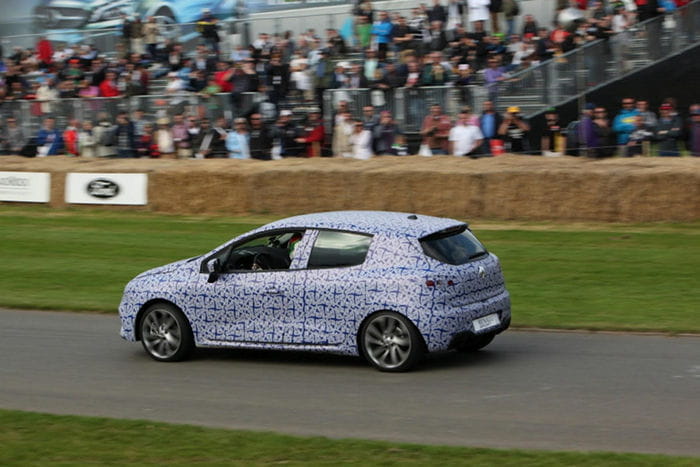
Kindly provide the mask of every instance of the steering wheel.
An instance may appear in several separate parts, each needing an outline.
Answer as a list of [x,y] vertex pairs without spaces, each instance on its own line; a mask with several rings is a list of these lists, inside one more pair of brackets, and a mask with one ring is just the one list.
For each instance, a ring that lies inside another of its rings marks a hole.
[[269,262],[269,258],[265,254],[261,253],[257,253],[253,259],[252,264],[250,269],[253,271],[258,271],[271,269],[271,266]]

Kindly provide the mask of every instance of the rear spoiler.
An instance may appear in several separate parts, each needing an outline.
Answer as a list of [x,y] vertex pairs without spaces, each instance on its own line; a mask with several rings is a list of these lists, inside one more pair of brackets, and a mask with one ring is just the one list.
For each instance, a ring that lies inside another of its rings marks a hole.
[[425,236],[419,239],[421,241],[429,241],[434,240],[461,233],[468,229],[469,225],[467,223],[463,223],[443,229]]

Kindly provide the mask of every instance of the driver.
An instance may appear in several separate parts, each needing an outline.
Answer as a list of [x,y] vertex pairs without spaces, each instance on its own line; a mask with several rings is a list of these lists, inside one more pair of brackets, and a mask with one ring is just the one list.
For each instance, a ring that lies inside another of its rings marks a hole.
[[295,258],[296,248],[298,244],[302,237],[302,233],[294,233],[294,234],[287,244],[287,248],[290,260],[291,261]]

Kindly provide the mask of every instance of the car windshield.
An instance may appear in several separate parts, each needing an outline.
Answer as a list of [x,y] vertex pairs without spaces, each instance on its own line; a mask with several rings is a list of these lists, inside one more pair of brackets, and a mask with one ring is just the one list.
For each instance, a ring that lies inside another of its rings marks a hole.
[[468,229],[466,224],[458,227],[436,233],[423,238],[420,242],[422,246],[424,253],[428,256],[444,263],[455,265],[461,265],[486,254],[487,250],[472,233]]

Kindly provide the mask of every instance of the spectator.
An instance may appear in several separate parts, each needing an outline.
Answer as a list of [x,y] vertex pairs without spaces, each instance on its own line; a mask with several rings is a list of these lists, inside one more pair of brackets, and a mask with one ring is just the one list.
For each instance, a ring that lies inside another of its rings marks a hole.
[[212,140],[212,149],[211,158],[225,158],[229,156],[226,148],[226,141],[228,134],[228,128],[224,117],[221,116],[216,119],[213,129],[214,138]]
[[483,135],[478,126],[474,125],[470,116],[469,108],[464,108],[459,112],[458,119],[455,125],[449,132],[449,153],[455,156],[469,156],[473,158],[477,157],[478,151],[483,143]]
[[451,118],[447,115],[443,113],[442,108],[439,104],[433,104],[430,108],[430,113],[423,120],[420,133],[423,138],[422,143],[428,147],[433,155],[444,155],[449,153],[449,146],[448,141],[452,124]]
[[114,127],[111,122],[107,113],[103,112],[98,115],[98,123],[93,130],[93,136],[97,144],[96,153],[96,157],[109,157],[116,154],[116,149],[114,137]]
[[155,140],[154,127],[152,123],[146,122],[142,129],[142,134],[136,136],[136,149],[135,151],[136,157],[143,158],[156,158],[160,157],[160,153],[158,151],[158,146]]
[[489,10],[490,0],[467,0],[469,9],[468,14],[469,20],[472,24],[472,31],[478,32],[484,30],[484,24],[489,18],[490,14]]
[[433,0],[433,6],[428,10],[427,15],[428,21],[431,23],[436,21],[442,23],[440,24],[445,24],[447,21],[447,10],[440,4],[440,0]]
[[160,158],[175,159],[176,149],[174,138],[171,130],[169,126],[169,119],[166,117],[161,117],[156,122],[158,126],[154,136],[154,141]]
[[144,24],[142,29],[143,37],[144,43],[145,41],[147,51],[152,61],[158,61],[158,46],[159,28],[157,23],[155,17],[149,16],[146,23]]
[[101,97],[119,97],[121,93],[120,92],[117,83],[117,76],[115,72],[111,71],[107,71],[104,80],[99,84],[100,94]]
[[408,25],[405,17],[400,15],[398,22],[392,30],[392,39],[394,46],[398,52],[414,49],[414,30]]
[[141,20],[141,18],[137,16],[134,20],[131,27],[130,44],[130,51],[140,55],[144,53],[143,41],[144,37],[144,25]]
[[191,139],[187,126],[185,123],[185,118],[183,114],[176,114],[173,118],[173,124],[171,128],[173,141],[177,158],[182,159],[190,158],[192,156]]
[[630,133],[628,141],[623,152],[623,156],[630,157],[645,154],[645,144],[652,140],[654,133],[647,128],[644,121],[644,117],[638,114],[635,118],[635,129]]
[[660,113],[655,133],[655,140],[659,142],[658,148],[659,156],[680,156],[678,142],[681,137],[682,126],[682,122],[679,115],[672,115],[673,107],[670,103],[665,103],[660,106]]
[[351,114],[348,110],[344,110],[337,115],[336,119],[336,123],[333,130],[332,149],[333,155],[337,157],[352,157],[353,148],[350,138],[354,131],[354,122]]
[[394,121],[390,112],[386,111],[382,111],[380,115],[380,120],[373,130],[373,145],[377,155],[400,155],[402,151],[401,147],[404,143],[404,138],[401,129]]
[[564,151],[564,139],[562,135],[562,128],[557,111],[553,108],[545,110],[545,129],[541,139],[541,145],[542,155],[547,156],[561,156]]
[[649,109],[649,104],[647,100],[643,99],[637,99],[637,109],[639,113],[644,119],[644,125],[647,129],[651,129],[657,126],[657,117],[655,113]]
[[52,64],[53,60],[53,48],[51,42],[44,36],[40,36],[39,40],[36,47],[37,51],[37,55],[39,60],[39,65],[41,69],[46,70],[50,68]]
[[358,159],[365,160],[370,158],[373,156],[372,143],[372,132],[366,128],[362,122],[353,122],[353,131],[349,138],[351,146],[351,157]]
[[229,153],[229,158],[242,159],[250,159],[249,142],[249,135],[247,131],[247,123],[245,118],[239,118],[234,119],[234,131],[228,133],[226,140],[226,147]]
[[2,133],[0,137],[0,142],[2,149],[2,155],[19,155],[23,153],[23,150],[27,142],[27,138],[23,130],[17,123],[16,117],[8,116],[5,120],[5,126],[2,130]]
[[290,79],[294,86],[302,95],[304,100],[310,102],[314,100],[314,94],[313,81],[308,69],[308,62],[304,59],[299,62],[297,68],[292,71]]
[[309,112],[306,124],[302,136],[295,141],[298,143],[304,144],[306,149],[306,157],[320,157],[322,152],[322,147],[324,140],[324,127],[320,117],[321,114],[319,109],[314,108]]
[[136,144],[134,127],[133,123],[129,120],[128,113],[124,112],[119,112],[116,121],[116,126],[114,129],[114,140],[117,150],[117,157],[122,158],[132,158],[135,156],[134,152]]
[[539,28],[537,22],[531,14],[526,14],[523,21],[522,34],[523,37],[530,35],[530,37],[534,37],[538,35],[541,28]]
[[291,157],[298,157],[302,156],[304,148],[297,140],[302,137],[301,130],[298,126],[292,119],[293,113],[289,110],[282,110],[273,130],[273,136],[280,148],[279,155],[284,158]]
[[623,152],[629,140],[629,136],[631,132],[636,130],[637,126],[636,123],[637,117],[641,114],[635,107],[635,102],[633,98],[626,97],[622,101],[622,108],[619,114],[614,119],[612,129],[617,135],[617,143]]
[[428,51],[437,52],[444,50],[448,44],[446,35],[442,27],[442,23],[439,21],[432,21],[430,24],[429,29],[425,31],[423,38],[424,43]]
[[94,134],[92,121],[87,120],[83,122],[82,127],[78,135],[77,145],[78,145],[79,156],[87,158],[92,158],[97,157],[98,146],[98,142]]
[[63,141],[61,132],[55,128],[56,120],[52,117],[45,118],[43,126],[39,131],[36,138],[37,150],[37,157],[53,156],[61,154],[63,147]]
[[423,69],[421,81],[423,85],[430,86],[442,86],[450,81],[450,74],[449,69],[442,64],[442,56],[440,52],[432,52],[430,55],[430,61]]
[[80,127],[80,122],[76,119],[71,119],[68,126],[63,133],[63,138],[65,147],[65,151],[67,155],[75,156],[79,156],[80,154],[78,143]]
[[529,144],[528,139],[530,127],[521,117],[519,107],[512,106],[507,108],[507,112],[503,119],[498,131],[499,136],[503,137],[505,141],[506,150],[512,153],[519,154],[526,154],[529,149]]
[[492,26],[491,33],[500,33],[500,19],[499,15],[503,10],[503,4],[502,0],[490,0],[489,9],[491,17]]
[[358,43],[359,47],[363,50],[367,50],[371,46],[372,32],[372,24],[367,16],[362,15],[357,17],[357,24],[355,28]]
[[36,100],[40,102],[40,107],[42,114],[51,114],[53,111],[53,103],[59,99],[59,93],[54,85],[54,81],[52,78],[48,78],[41,83],[36,92]]
[[496,104],[498,97],[500,87],[500,83],[506,79],[505,69],[501,66],[498,58],[493,57],[488,59],[488,67],[484,73],[485,85],[487,89],[489,100],[495,104]]
[[481,152],[484,154],[493,154],[492,141],[498,140],[498,131],[504,118],[497,112],[492,101],[485,101],[482,106],[482,113],[480,117],[479,122],[483,137],[483,143]]
[[262,115],[258,113],[253,113],[250,117],[250,126],[248,140],[250,156],[252,159],[263,160],[272,160],[272,156],[271,152],[273,139],[272,134],[265,123],[263,122]]
[[596,107],[594,110],[593,126],[598,142],[598,147],[594,148],[592,157],[601,158],[610,157],[614,155],[615,149],[612,139],[612,132],[606,110],[602,107]]
[[343,38],[336,29],[328,28],[330,29],[326,29],[326,33],[327,37],[326,41],[328,48],[329,54],[334,57],[338,56],[340,57],[344,56],[347,52],[347,48],[345,42]]
[[371,31],[376,40],[379,60],[385,60],[387,55],[388,47],[391,42],[392,36],[393,25],[390,20],[389,15],[387,11],[381,11],[379,15],[379,19],[373,26]]
[[[503,0],[503,11],[506,22],[507,28],[506,34],[508,37],[512,36],[515,32],[515,19],[520,13],[520,8],[517,0]],[[536,24],[535,27],[531,34],[535,35],[537,31]]]
[[210,10],[207,8],[202,11],[203,15],[197,22],[197,29],[207,47],[211,49],[218,59],[220,51],[219,44],[220,40],[218,30],[218,20],[212,15]]
[[696,104],[691,107],[691,120],[690,125],[688,131],[688,148],[691,155],[696,157],[700,157],[700,105]]

